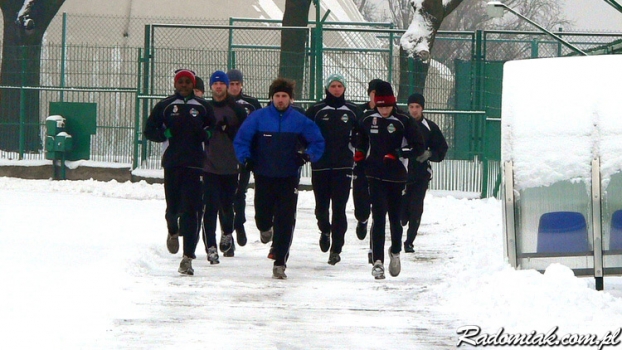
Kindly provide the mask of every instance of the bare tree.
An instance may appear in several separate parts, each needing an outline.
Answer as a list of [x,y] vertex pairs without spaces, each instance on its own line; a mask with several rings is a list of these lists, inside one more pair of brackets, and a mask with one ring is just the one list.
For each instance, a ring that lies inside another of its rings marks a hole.
[[[38,86],[40,77],[40,59],[42,39],[48,26],[65,0],[0,0],[0,8],[2,12],[4,24],[4,34],[0,80],[0,84],[4,86]],[[39,131],[39,93],[35,90],[27,90],[21,94],[19,90],[10,89],[0,91],[0,123],[5,124],[0,131],[0,149],[14,151],[19,148],[18,137],[20,109],[24,110],[26,127],[25,136],[25,150],[36,150],[40,148]]]
[[[495,30],[538,31],[534,26],[509,12],[499,19],[491,18],[487,15],[486,8],[487,1],[481,0],[464,0],[462,5],[454,12],[447,17],[441,26],[440,30],[454,31]],[[570,29],[574,23],[565,18],[562,9],[563,3],[559,1],[543,0],[507,0],[503,2],[520,13],[536,22],[549,30],[554,31],[565,27]],[[505,43],[490,43],[488,59],[508,60],[527,56],[528,45],[512,45]],[[463,45],[455,43],[444,50],[454,57],[459,57],[470,54],[464,50],[471,50]],[[523,34],[513,38],[527,38]]]

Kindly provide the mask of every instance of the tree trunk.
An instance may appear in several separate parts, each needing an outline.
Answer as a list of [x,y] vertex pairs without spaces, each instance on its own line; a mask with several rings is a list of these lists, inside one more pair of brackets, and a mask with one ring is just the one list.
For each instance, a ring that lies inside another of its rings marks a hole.
[[280,77],[288,78],[296,81],[296,89],[295,94],[296,98],[301,98],[302,90],[304,79],[305,57],[305,44],[307,40],[308,31],[307,31],[309,8],[311,4],[311,0],[286,0],[283,18],[283,26],[287,26],[306,27],[303,29],[291,29],[283,30],[281,36],[281,48],[279,72]]
[[397,98],[399,103],[406,103],[408,96],[413,93],[417,92],[423,94],[427,77],[429,67],[429,63],[425,63],[419,58],[412,59],[404,49],[400,47],[400,60],[399,64],[400,70],[399,89]]
[[[32,0],[30,1],[6,0],[0,2],[0,8],[3,14],[4,32],[0,85],[7,86],[39,86],[40,76],[40,59],[42,39],[48,26],[65,0],[43,1]],[[0,92],[0,149],[7,151],[18,151],[22,137],[25,151],[36,151],[41,149],[39,103],[39,90],[3,89]],[[23,120],[19,118],[23,112]]]

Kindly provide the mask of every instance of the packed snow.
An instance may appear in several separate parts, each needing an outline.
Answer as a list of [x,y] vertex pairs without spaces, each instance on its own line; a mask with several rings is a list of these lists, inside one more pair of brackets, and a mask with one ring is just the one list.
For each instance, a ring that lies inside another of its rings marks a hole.
[[248,245],[236,249],[234,258],[221,257],[220,265],[208,265],[202,242],[198,246],[194,276],[181,276],[177,271],[182,255],[170,255],[165,247],[164,190],[160,184],[83,181],[28,180],[0,177],[0,215],[3,225],[0,264],[2,268],[0,348],[83,349],[162,349],[183,348],[266,349],[453,349],[459,341],[458,328],[479,325],[482,333],[495,334],[502,328],[506,334],[545,333],[558,326],[557,335],[593,333],[602,338],[608,332],[619,330],[622,324],[622,278],[605,277],[605,291],[595,292],[593,278],[576,278],[570,269],[555,263],[542,274],[533,270],[515,271],[503,258],[501,201],[494,199],[469,199],[450,194],[429,192],[414,254],[402,254],[402,274],[374,281],[367,259],[368,240],[357,240],[351,201],[348,207],[349,228],[341,262],[335,266],[327,265],[328,254],[319,250],[312,191],[300,191],[295,235],[287,270],[288,280],[272,280],[272,260],[267,260],[268,246],[261,244],[254,223],[253,190],[249,188],[247,214]]

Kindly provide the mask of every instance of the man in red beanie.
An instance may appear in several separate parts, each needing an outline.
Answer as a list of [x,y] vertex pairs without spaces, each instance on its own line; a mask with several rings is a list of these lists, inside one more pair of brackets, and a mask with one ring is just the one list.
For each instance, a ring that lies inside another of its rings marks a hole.
[[178,270],[180,274],[193,275],[192,260],[196,258],[195,252],[199,237],[199,230],[202,210],[201,185],[202,166],[205,161],[204,145],[210,138],[216,123],[213,109],[205,99],[196,97],[193,92],[196,82],[195,74],[186,68],[176,71],[174,80],[175,94],[160,101],[155,105],[145,125],[144,134],[148,140],[165,144],[162,159],[162,166],[164,170],[164,188],[167,208],[165,215],[168,229],[167,246],[170,253],[175,254],[179,251],[178,237],[183,236],[183,257]]
[[371,230],[371,237],[372,259],[373,263],[372,274],[376,279],[384,279],[384,254],[386,217],[388,212],[391,234],[391,243],[388,253],[390,258],[389,271],[392,276],[398,276],[401,270],[400,256],[403,230],[400,221],[400,206],[402,194],[407,178],[408,157],[413,153],[416,157],[424,152],[424,145],[422,137],[416,125],[406,116],[395,110],[396,99],[391,86],[388,82],[383,81],[376,83],[376,91],[374,99],[375,105],[374,110],[367,112],[361,122],[361,134],[354,157],[355,162],[365,164],[365,174],[368,180],[373,222]]

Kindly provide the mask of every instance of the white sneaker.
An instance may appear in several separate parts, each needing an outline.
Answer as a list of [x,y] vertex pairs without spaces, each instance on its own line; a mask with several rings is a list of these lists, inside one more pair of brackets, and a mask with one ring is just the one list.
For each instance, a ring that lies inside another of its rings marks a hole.
[[178,271],[180,274],[193,275],[194,271],[192,267],[192,258],[188,257],[184,255],[180,264]]
[[385,279],[383,263],[379,260],[377,260],[374,264],[372,270],[372,274],[375,278],[376,279]]
[[207,259],[210,263],[211,264],[219,264],[219,258],[218,251],[216,247],[211,247],[209,248],[208,249]]
[[392,277],[395,277],[399,275],[401,270],[400,254],[399,253],[395,254],[392,253],[390,247],[388,253],[388,254],[390,258],[389,268],[389,272]]
[[287,276],[284,271],[285,271],[286,267],[284,266],[274,266],[273,269],[273,274],[272,278],[275,279],[287,279]]
[[263,244],[266,244],[272,240],[273,236],[273,230],[271,227],[269,230],[260,232],[260,239]]

